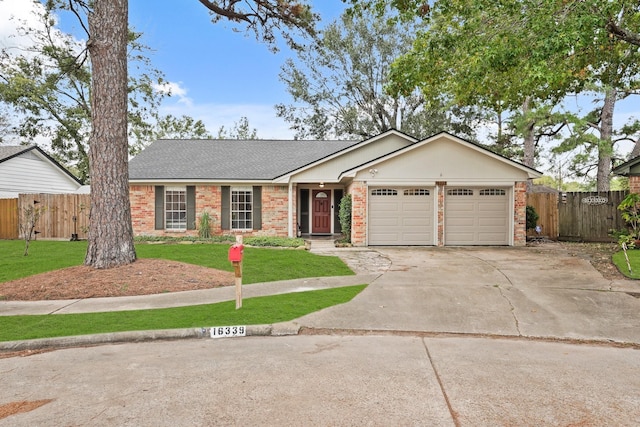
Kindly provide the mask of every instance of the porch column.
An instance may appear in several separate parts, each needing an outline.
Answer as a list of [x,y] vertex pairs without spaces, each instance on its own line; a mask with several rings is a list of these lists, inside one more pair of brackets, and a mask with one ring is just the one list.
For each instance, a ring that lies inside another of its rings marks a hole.
[[288,190],[288,236],[291,238],[297,237],[297,235],[294,235],[294,220],[293,209],[294,205],[293,194],[293,183],[289,181]]

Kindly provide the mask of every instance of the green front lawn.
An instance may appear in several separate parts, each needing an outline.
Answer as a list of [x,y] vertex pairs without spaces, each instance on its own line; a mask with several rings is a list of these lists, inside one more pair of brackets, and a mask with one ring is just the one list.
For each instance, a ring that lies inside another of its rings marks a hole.
[[0,341],[8,341],[43,338],[142,330],[154,330],[201,327],[270,324],[292,320],[327,307],[348,302],[364,289],[366,285],[352,286],[244,299],[241,309],[235,310],[235,301],[231,301],[214,304],[161,309],[79,314],[0,316]]
[[[337,257],[315,255],[303,250],[287,249],[274,249],[246,247],[244,251],[243,280],[244,284],[311,277],[321,277],[351,275],[355,274]],[[78,242],[60,241],[32,241],[29,250],[29,256],[23,256],[24,242],[19,240],[0,240],[0,283],[36,274],[73,266],[81,265],[84,260],[87,245],[85,241]],[[229,244],[174,244],[136,244],[136,250],[138,258],[155,258],[173,260],[233,272],[232,264],[228,260]]]
[[617,267],[621,273],[630,278],[635,279],[640,279],[640,249],[629,249],[627,253],[631,267],[631,272],[630,272],[625,258],[624,251],[620,251],[613,254],[612,258],[613,262]]
[[[240,310],[235,310],[235,301],[214,304],[162,309],[82,314],[69,314],[30,316],[0,316],[0,341],[5,341],[126,331],[240,325],[271,324],[291,320],[324,308],[349,301],[367,285],[346,287],[245,299]],[[315,255],[303,250],[254,248],[248,246],[244,251],[243,274],[243,284],[310,277],[323,277],[355,274],[337,257]],[[51,241],[32,241],[28,256],[23,256],[24,241],[9,241],[0,241],[0,295],[2,282],[83,264],[87,242]],[[233,272],[232,264],[227,259],[229,244],[136,244],[138,258],[156,258],[173,260]]]

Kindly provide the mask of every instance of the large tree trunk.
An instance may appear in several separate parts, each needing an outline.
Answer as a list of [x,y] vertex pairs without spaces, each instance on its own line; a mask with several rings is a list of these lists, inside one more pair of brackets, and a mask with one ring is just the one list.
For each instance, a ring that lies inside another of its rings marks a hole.
[[[532,168],[536,167],[535,166],[535,121],[531,120],[527,125],[524,131],[523,164]],[[524,117],[527,117],[531,111],[530,104],[530,97],[527,97],[524,102],[522,108]]]
[[598,148],[597,190],[605,192],[610,190],[611,160],[613,152],[612,133],[613,135],[613,116],[617,93],[616,88],[608,88],[606,91],[604,102],[600,117],[600,144]]
[[91,98],[92,120],[92,130],[90,142],[89,159],[91,183],[91,203],[88,239],[89,243],[84,264],[99,268],[109,268],[132,263],[136,258],[133,237],[128,181],[127,97],[127,52],[128,30],[128,0],[95,0],[93,12],[89,14],[89,25],[90,39],[88,44],[92,69],[92,89]]

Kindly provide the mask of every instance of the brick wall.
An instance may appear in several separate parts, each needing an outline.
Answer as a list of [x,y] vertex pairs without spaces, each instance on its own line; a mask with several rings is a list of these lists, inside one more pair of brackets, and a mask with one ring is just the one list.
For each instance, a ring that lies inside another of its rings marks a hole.
[[202,214],[205,211],[209,213],[211,220],[211,235],[218,235],[222,234],[221,223],[221,212],[220,208],[221,202],[221,186],[196,186],[195,192],[196,204],[196,231],[188,230],[187,233],[197,236],[198,234],[197,225]]
[[633,193],[640,193],[640,176],[630,175],[629,178],[629,182],[630,192]]
[[527,198],[526,196],[527,182],[516,182],[514,189],[514,246],[526,246],[526,202]]
[[262,186],[262,229],[253,233],[256,235],[261,235],[280,236],[284,237],[288,236],[288,186]]
[[[198,236],[197,225],[195,230],[177,231],[155,230],[155,187],[151,185],[131,185],[130,190],[130,197],[132,213],[132,222],[134,235],[155,236]],[[242,233],[246,235],[255,235],[288,236],[288,186],[262,186],[262,229],[252,232]],[[231,232],[228,230],[223,231],[221,227],[221,186],[198,185],[195,190],[196,204],[196,225],[203,212],[207,211],[211,217],[211,232],[214,236]]]
[[364,246],[366,243],[366,238],[367,226],[366,222],[367,214],[367,187],[365,182],[354,182],[347,188],[347,192],[352,195],[352,220],[351,241],[354,246]]
[[155,230],[155,204],[154,206],[155,193],[154,186],[150,185],[132,185],[130,188],[130,197],[133,232],[135,236],[142,235],[152,236],[163,235],[162,230]]

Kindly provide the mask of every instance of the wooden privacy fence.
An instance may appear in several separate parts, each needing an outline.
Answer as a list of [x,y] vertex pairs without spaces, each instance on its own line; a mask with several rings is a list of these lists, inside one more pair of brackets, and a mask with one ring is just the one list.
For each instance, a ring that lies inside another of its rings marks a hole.
[[17,239],[19,235],[19,224],[18,199],[0,199],[0,239]]
[[[533,206],[536,212],[539,216],[537,224],[541,226],[541,235],[553,240],[557,240],[559,235],[558,208],[558,201],[559,197],[558,193],[527,193],[527,205]],[[535,236],[538,234],[533,230],[527,230],[527,236]]]
[[[626,225],[617,207],[628,193],[627,191],[612,191],[608,192],[527,193],[527,205],[532,205],[540,217],[536,223],[542,227],[541,235],[556,240],[596,242],[607,242],[615,240],[609,234],[611,230],[617,230],[626,229]],[[527,236],[536,236],[535,230],[527,230]]]
[[18,200],[18,211],[22,213],[27,206],[32,206],[43,209],[39,220],[36,224],[35,231],[37,232],[36,239],[71,239],[73,235],[77,235],[77,239],[86,239],[87,237],[90,200],[90,195],[86,194],[52,194],[40,193],[38,194],[20,194]]
[[608,242],[614,240],[609,235],[610,230],[619,230],[628,228],[622,218],[621,213],[617,208],[620,203],[628,193],[627,191],[612,191],[608,192],[573,192],[561,193],[558,205],[559,229],[559,240],[576,240],[594,242]]

